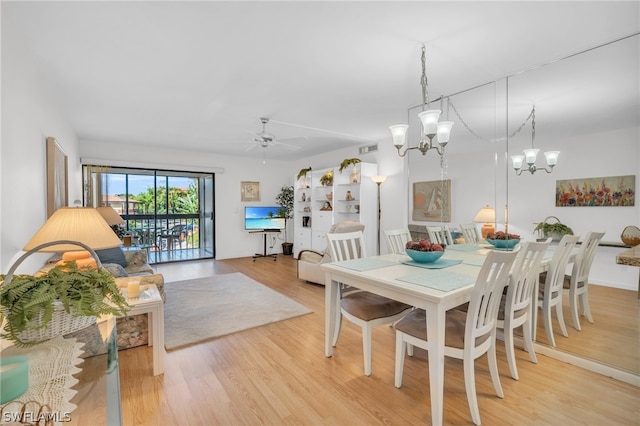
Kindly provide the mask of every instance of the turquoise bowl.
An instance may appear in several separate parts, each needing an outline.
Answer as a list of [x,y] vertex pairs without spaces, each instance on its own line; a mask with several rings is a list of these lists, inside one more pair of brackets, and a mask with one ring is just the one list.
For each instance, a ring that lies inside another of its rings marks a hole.
[[499,240],[489,239],[485,240],[490,244],[497,248],[504,249],[511,249],[515,247],[520,241],[519,239]]
[[406,253],[416,262],[421,263],[432,263],[436,261],[444,255],[444,251],[420,251],[409,249],[405,249]]
[[29,381],[29,375],[28,358],[23,355],[9,357],[0,359],[0,405],[11,401],[23,394],[28,389]]

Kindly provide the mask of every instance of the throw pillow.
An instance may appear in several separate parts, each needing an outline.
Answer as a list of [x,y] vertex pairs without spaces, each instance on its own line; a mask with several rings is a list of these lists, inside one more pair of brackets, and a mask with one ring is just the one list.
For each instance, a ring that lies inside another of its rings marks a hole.
[[115,278],[123,277],[127,277],[129,275],[126,271],[121,265],[113,263],[103,263],[102,266],[108,272]]
[[102,263],[113,263],[118,264],[123,267],[127,267],[127,262],[123,250],[119,247],[116,247],[107,249],[95,250],[95,251],[99,258]]

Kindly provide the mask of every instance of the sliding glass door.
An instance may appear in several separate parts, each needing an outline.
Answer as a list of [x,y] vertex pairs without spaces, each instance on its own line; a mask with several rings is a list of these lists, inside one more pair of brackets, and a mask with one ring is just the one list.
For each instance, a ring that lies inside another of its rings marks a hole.
[[85,205],[94,207],[103,206],[111,206],[125,221],[123,226],[126,237],[123,242],[134,247],[147,249],[150,263],[158,263],[215,257],[214,212],[214,174],[207,173],[112,167],[85,165],[83,169],[85,188]]

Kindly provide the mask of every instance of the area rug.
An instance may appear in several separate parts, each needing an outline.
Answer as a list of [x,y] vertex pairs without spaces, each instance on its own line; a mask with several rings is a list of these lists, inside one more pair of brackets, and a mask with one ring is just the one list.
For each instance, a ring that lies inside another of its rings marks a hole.
[[165,346],[167,350],[172,350],[240,331],[284,320],[311,313],[310,309],[267,287],[241,273],[232,273],[189,280],[165,283],[166,303],[164,307],[165,327]]

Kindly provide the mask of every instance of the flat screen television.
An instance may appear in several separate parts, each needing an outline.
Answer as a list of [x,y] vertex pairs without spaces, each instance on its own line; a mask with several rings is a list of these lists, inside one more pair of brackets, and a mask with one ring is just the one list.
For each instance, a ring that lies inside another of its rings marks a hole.
[[285,219],[283,216],[283,208],[280,206],[245,206],[244,221],[245,230],[250,231],[256,231],[281,229],[285,229]]

